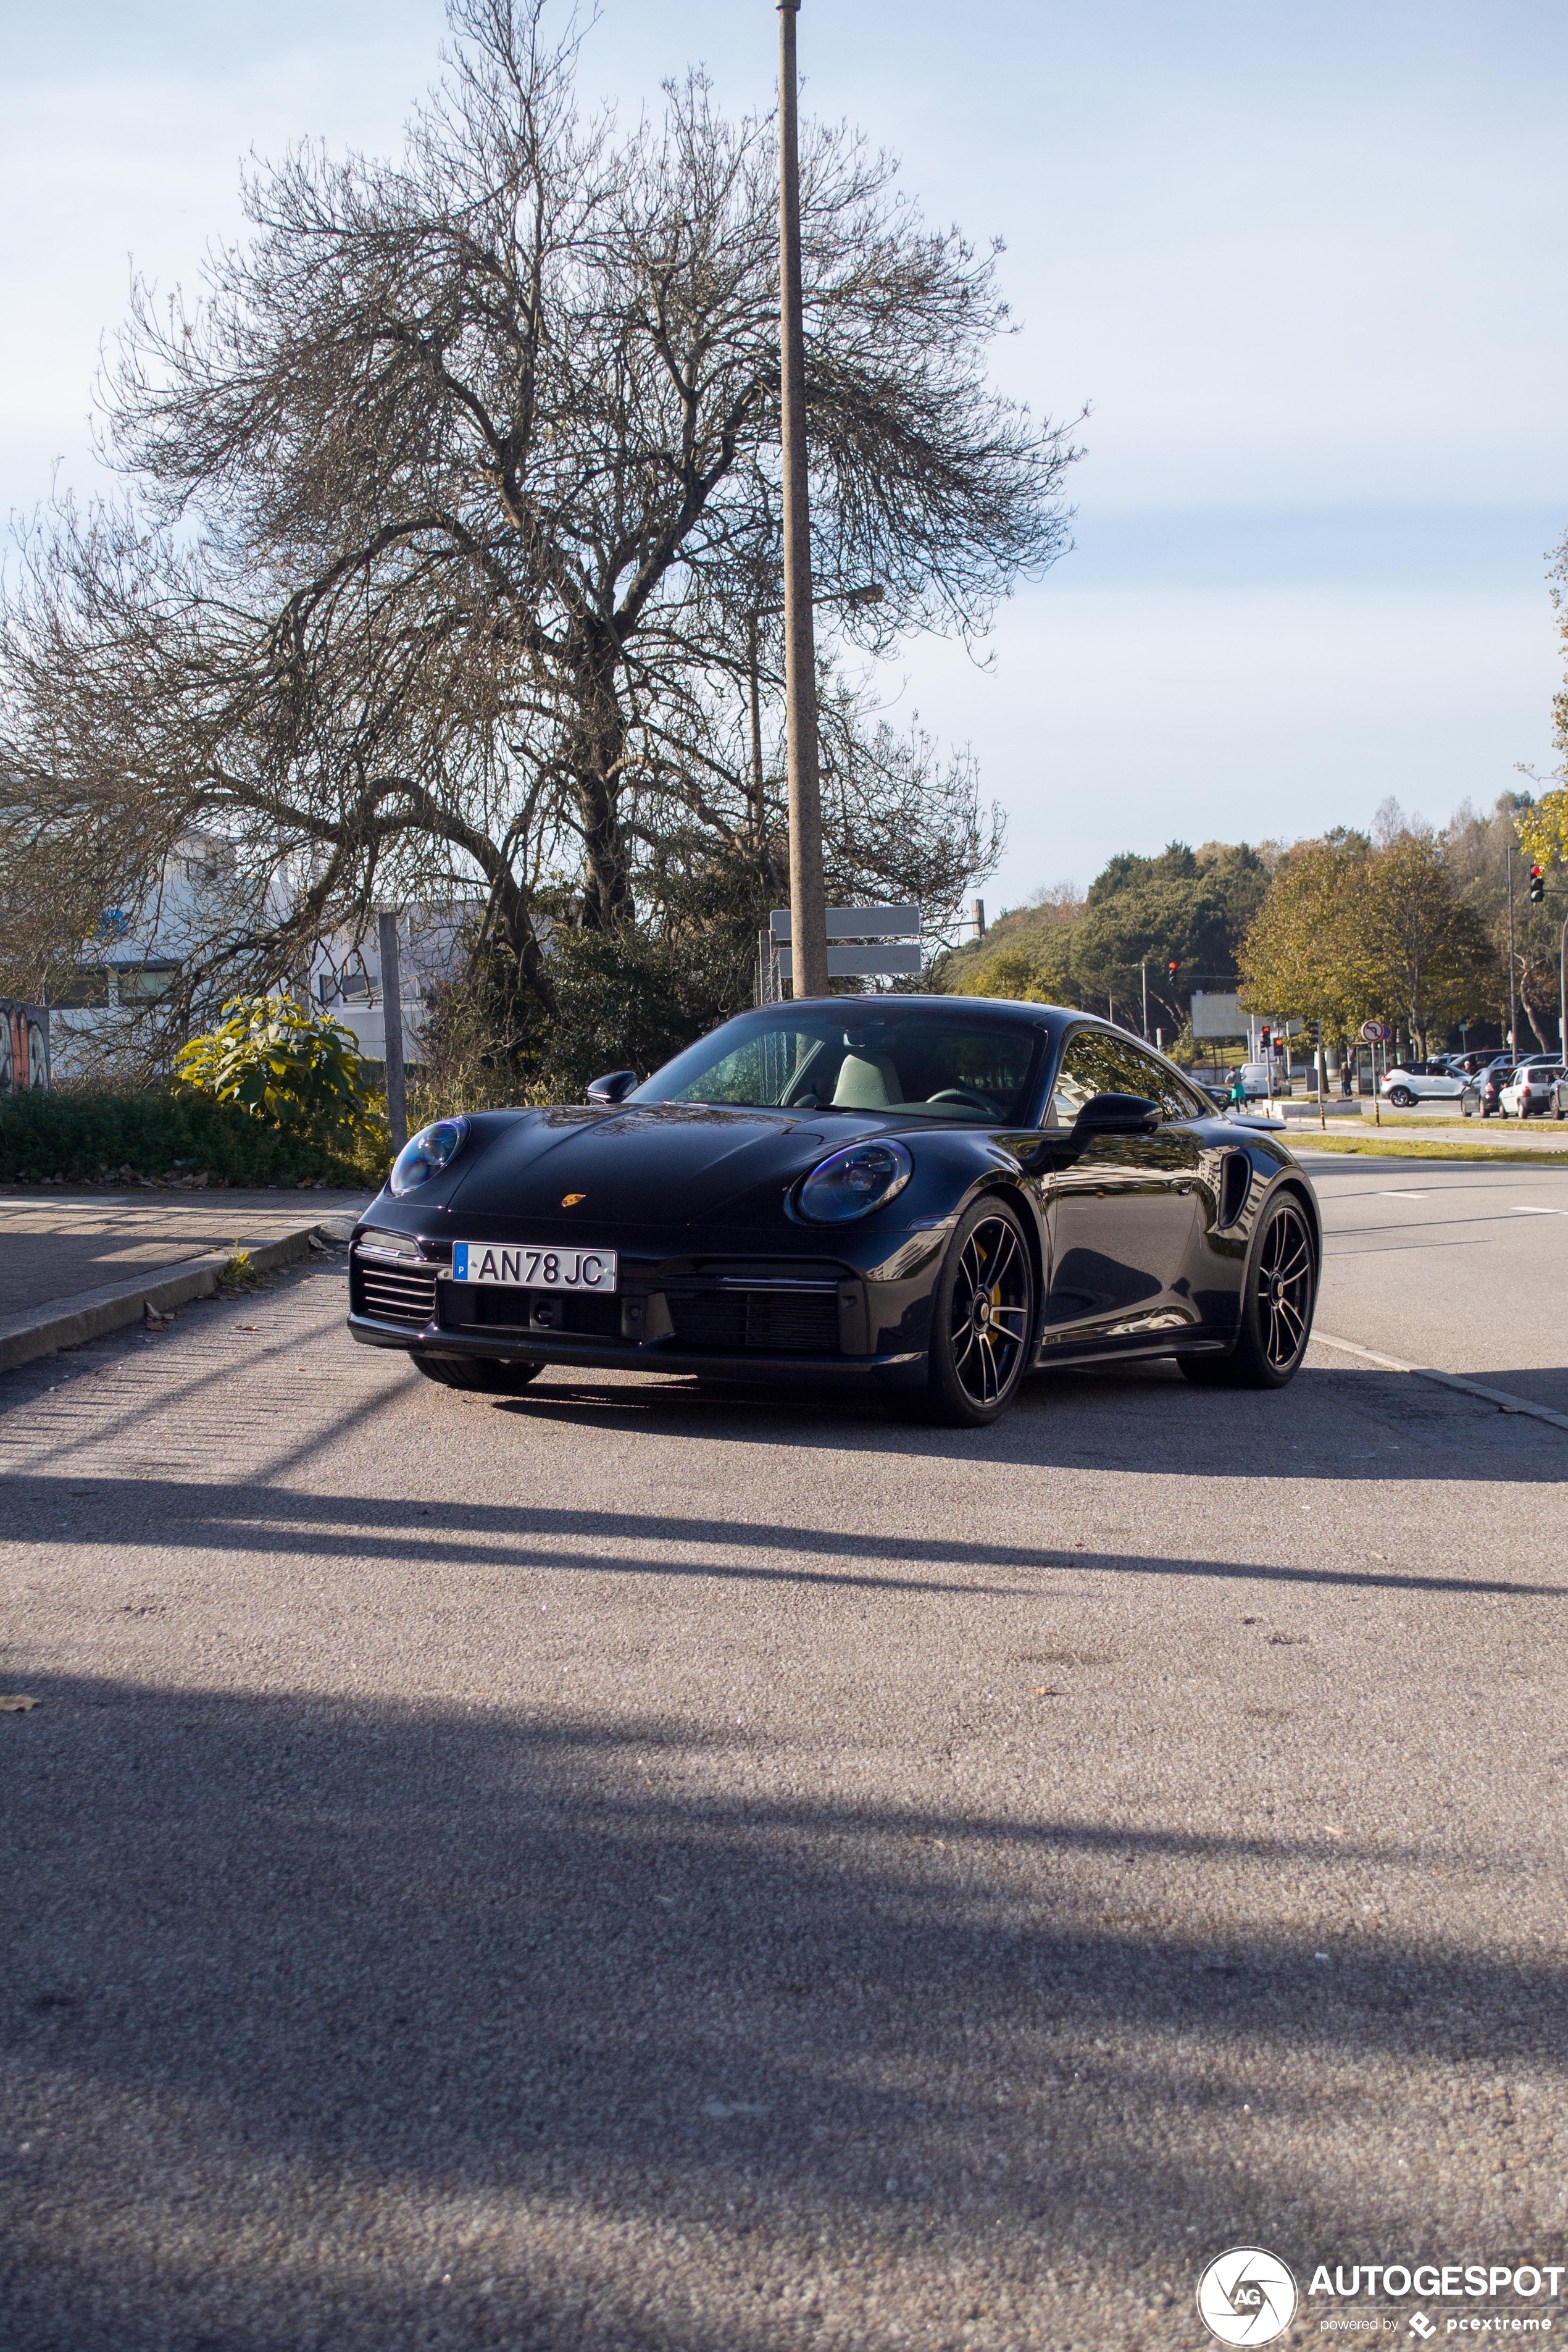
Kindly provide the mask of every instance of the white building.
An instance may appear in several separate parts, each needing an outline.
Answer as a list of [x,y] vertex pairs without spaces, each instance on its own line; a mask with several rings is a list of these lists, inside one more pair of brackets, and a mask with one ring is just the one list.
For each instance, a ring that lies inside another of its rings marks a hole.
[[[242,937],[255,926],[256,909],[250,886],[242,880],[232,846],[219,837],[193,833],[182,839],[141,906],[107,908],[72,977],[50,999],[50,1047],[54,1076],[69,1080],[111,1070],[120,1049],[131,1047],[136,1016],[172,991],[193,951],[229,934]],[[310,1001],[350,1030],[361,1055],[377,1062],[385,1058],[384,1009],[375,921],[362,936],[334,932],[313,945],[307,966]],[[479,898],[414,907],[398,915],[405,1058],[418,1060],[421,1030],[439,985],[463,969],[465,929],[481,918],[484,901]],[[289,885],[281,876],[274,885],[275,916],[283,912]]]
[[95,939],[85,944],[76,971],[50,999],[50,1056],[56,1079],[83,1076],[113,1063],[121,1045],[131,1046],[135,1015],[172,991],[194,945],[210,939],[229,912],[236,930],[249,920],[232,848],[218,837],[193,833],[180,840],[141,906],[105,908]]

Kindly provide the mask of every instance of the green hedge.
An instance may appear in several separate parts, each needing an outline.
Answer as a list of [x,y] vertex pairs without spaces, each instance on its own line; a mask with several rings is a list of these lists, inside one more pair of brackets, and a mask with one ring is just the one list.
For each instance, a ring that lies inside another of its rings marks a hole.
[[0,1181],[34,1181],[52,1178],[81,1182],[116,1176],[123,1168],[152,1178],[206,1172],[211,1182],[244,1186],[288,1185],[310,1177],[357,1188],[380,1181],[380,1171],[339,1157],[319,1144],[292,1137],[247,1115],[235,1106],[202,1097],[155,1092],[131,1096],[39,1092],[0,1100]]

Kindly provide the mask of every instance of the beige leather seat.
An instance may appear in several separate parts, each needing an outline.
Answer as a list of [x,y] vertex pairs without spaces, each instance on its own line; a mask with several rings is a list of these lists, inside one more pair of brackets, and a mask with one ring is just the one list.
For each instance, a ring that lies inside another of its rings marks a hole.
[[835,1106],[868,1109],[885,1108],[900,1101],[899,1082],[895,1067],[885,1056],[864,1057],[847,1052],[840,1069],[832,1100]]

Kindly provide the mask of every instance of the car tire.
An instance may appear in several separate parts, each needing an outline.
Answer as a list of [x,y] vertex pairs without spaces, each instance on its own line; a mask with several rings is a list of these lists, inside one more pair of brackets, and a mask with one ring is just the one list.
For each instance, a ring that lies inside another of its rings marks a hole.
[[1409,1089],[1402,1087],[1391,1089],[1388,1099],[1393,1106],[1401,1109],[1407,1109],[1416,1107],[1418,1097]]
[[473,1358],[451,1358],[414,1352],[413,1360],[419,1371],[429,1380],[453,1389],[495,1395],[519,1394],[544,1369],[538,1361],[516,1361]]
[[1294,1192],[1278,1194],[1260,1218],[1249,1252],[1242,1297],[1241,1324],[1235,1344],[1227,1355],[1178,1356],[1179,1370],[1188,1381],[1198,1386],[1272,1390],[1283,1387],[1296,1375],[1310,1341],[1319,1267],[1307,1212]]
[[1567,1115],[1561,1103],[1554,1100],[1552,1112],[1552,1119],[1557,1122],[1562,1122]]
[[954,1234],[933,1294],[927,1377],[924,1388],[896,1400],[895,1410],[904,1418],[954,1427],[983,1427],[995,1421],[1011,1404],[1032,1360],[1036,1328],[1036,1286],[1034,1265],[1021,1220],[1009,1202],[997,1193],[986,1193],[965,1213]]

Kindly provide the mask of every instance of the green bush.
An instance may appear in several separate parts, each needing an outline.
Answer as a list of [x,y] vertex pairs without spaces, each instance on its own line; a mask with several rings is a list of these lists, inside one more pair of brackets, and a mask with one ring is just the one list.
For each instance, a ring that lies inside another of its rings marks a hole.
[[385,1106],[370,1083],[369,1066],[359,1055],[352,1034],[331,1017],[287,996],[238,996],[223,1004],[221,1027],[193,1038],[174,1055],[178,1086],[236,1106],[261,1123],[343,1151],[385,1139]]
[[246,1186],[289,1185],[308,1178],[361,1188],[382,1181],[387,1154],[359,1150],[350,1157],[264,1124],[234,1104],[192,1094],[100,1095],[39,1091],[0,1102],[0,1181],[33,1181],[57,1177],[72,1181],[93,1181],[128,1168],[138,1176],[193,1175],[205,1171],[211,1182]]

